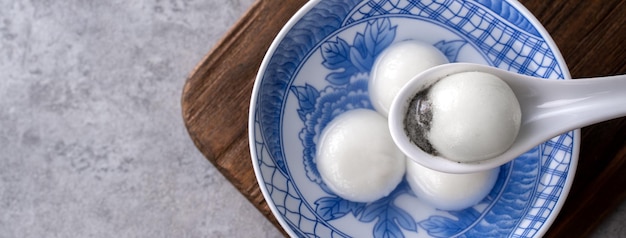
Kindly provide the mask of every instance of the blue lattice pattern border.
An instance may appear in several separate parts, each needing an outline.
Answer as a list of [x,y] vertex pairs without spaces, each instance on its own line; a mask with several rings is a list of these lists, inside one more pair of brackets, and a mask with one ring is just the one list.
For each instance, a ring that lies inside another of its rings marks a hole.
[[258,128],[260,128],[258,113],[254,113],[257,115],[255,121],[255,150],[251,153],[255,153],[257,158],[256,162],[259,169],[258,171],[263,179],[263,185],[260,186],[265,189],[272,201],[267,201],[271,207],[273,204],[277,212],[284,218],[283,220],[291,227],[294,232],[307,232],[297,234],[301,237],[344,237],[323,224],[305,205],[303,200],[294,189],[293,181],[285,174],[279,168],[269,154],[265,143]]
[[574,132],[570,132],[551,139],[541,145],[542,155],[541,162],[542,162],[540,175],[544,175],[538,179],[537,193],[534,197],[533,206],[529,210],[526,216],[519,222],[519,227],[512,235],[512,237],[533,237],[544,224],[556,207],[556,203],[563,192],[566,182],[567,174],[569,173],[572,160]]
[[[508,70],[545,78],[564,79],[563,71],[556,64],[555,57],[544,40],[533,35],[536,30],[532,27],[521,29],[511,26],[502,20],[500,16],[494,14],[490,11],[486,10],[484,6],[467,1],[460,0],[448,1],[444,4],[433,1],[427,4],[422,1],[409,0],[403,1],[377,0],[367,2],[356,8],[344,22],[344,26],[349,24],[383,15],[409,15],[413,17],[421,17],[431,19],[462,33],[470,41],[477,45],[481,51],[485,52],[494,66],[506,68]],[[512,46],[520,43],[524,43],[518,48]],[[500,34],[493,35],[494,31]],[[545,62],[554,62],[549,65]]]

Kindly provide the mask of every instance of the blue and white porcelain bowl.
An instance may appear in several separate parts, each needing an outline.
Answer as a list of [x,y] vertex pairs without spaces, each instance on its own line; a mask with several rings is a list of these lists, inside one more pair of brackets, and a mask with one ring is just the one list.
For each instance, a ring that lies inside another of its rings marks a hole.
[[307,3],[286,25],[273,42],[262,64],[252,92],[249,125],[251,155],[258,181],[265,198],[283,228],[293,237],[533,237],[543,235],[554,220],[568,194],[576,167],[580,139],[578,131],[573,131],[549,140],[502,167],[496,185],[484,200],[474,207],[455,212],[437,210],[424,204],[418,200],[404,181],[388,196],[372,203],[358,203],[345,200],[333,194],[323,182],[316,167],[315,153],[319,135],[330,120],[348,110],[359,108],[372,108],[367,89],[370,69],[377,55],[392,43],[410,39],[419,40],[431,44],[444,52],[451,62],[469,62],[485,64],[521,73],[554,79],[570,79],[568,69],[558,49],[544,28],[518,1],[511,0],[318,0]]

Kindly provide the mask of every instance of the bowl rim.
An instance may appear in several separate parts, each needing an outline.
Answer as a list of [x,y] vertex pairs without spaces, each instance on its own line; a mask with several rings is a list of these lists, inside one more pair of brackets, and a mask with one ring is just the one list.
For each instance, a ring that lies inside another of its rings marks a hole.
[[[291,237],[297,237],[297,234],[282,216],[273,201],[266,186],[262,186],[264,182],[260,169],[256,152],[255,138],[256,128],[255,122],[257,106],[257,102],[263,76],[269,65],[271,57],[277,50],[280,44],[291,30],[307,13],[321,2],[330,0],[309,0],[290,18],[275,37],[265,54],[255,78],[249,106],[248,117],[248,131],[249,149],[256,179],[265,200],[272,213],[285,232]],[[537,230],[536,237],[540,237],[544,235],[551,226],[560,212],[569,194],[577,168],[581,141],[581,133],[580,129],[572,130],[572,148],[570,165],[565,183],[563,186],[560,198],[554,206],[555,213],[549,215],[541,228]],[[564,59],[560,50],[544,26],[523,4],[516,0],[502,0],[500,1],[508,3],[525,17],[537,31],[539,35],[553,52],[554,58],[562,68],[562,73],[565,80],[570,80],[571,76],[569,68]]]

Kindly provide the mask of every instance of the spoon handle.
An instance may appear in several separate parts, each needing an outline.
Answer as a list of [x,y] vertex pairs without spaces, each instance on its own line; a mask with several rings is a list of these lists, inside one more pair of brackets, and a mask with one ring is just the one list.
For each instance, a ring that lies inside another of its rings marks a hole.
[[523,110],[532,110],[532,113],[526,113],[530,118],[521,119],[527,124],[521,126],[533,127],[533,132],[541,132],[545,140],[565,132],[600,122],[620,117],[626,116],[626,75],[604,77],[568,80],[540,80],[543,82],[537,82],[535,89],[530,88],[529,93],[537,93],[531,97],[535,101],[527,104]]

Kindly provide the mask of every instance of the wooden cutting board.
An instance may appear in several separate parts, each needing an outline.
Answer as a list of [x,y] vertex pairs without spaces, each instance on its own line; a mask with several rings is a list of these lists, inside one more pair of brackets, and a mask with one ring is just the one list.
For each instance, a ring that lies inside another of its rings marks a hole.
[[[182,94],[182,112],[189,134],[198,148],[238,190],[274,224],[282,231],[277,221],[270,211],[261,193],[254,174],[248,146],[247,127],[249,102],[255,77],[263,57],[273,39],[287,21],[306,1],[302,0],[258,0],[196,67],[187,80]],[[622,74],[626,73],[626,0],[604,1],[572,0],[520,0],[539,20],[552,36],[562,53],[574,78]],[[620,118],[583,128],[580,158],[574,183],[564,207],[545,237],[581,237],[590,234],[626,197],[626,118]]]

